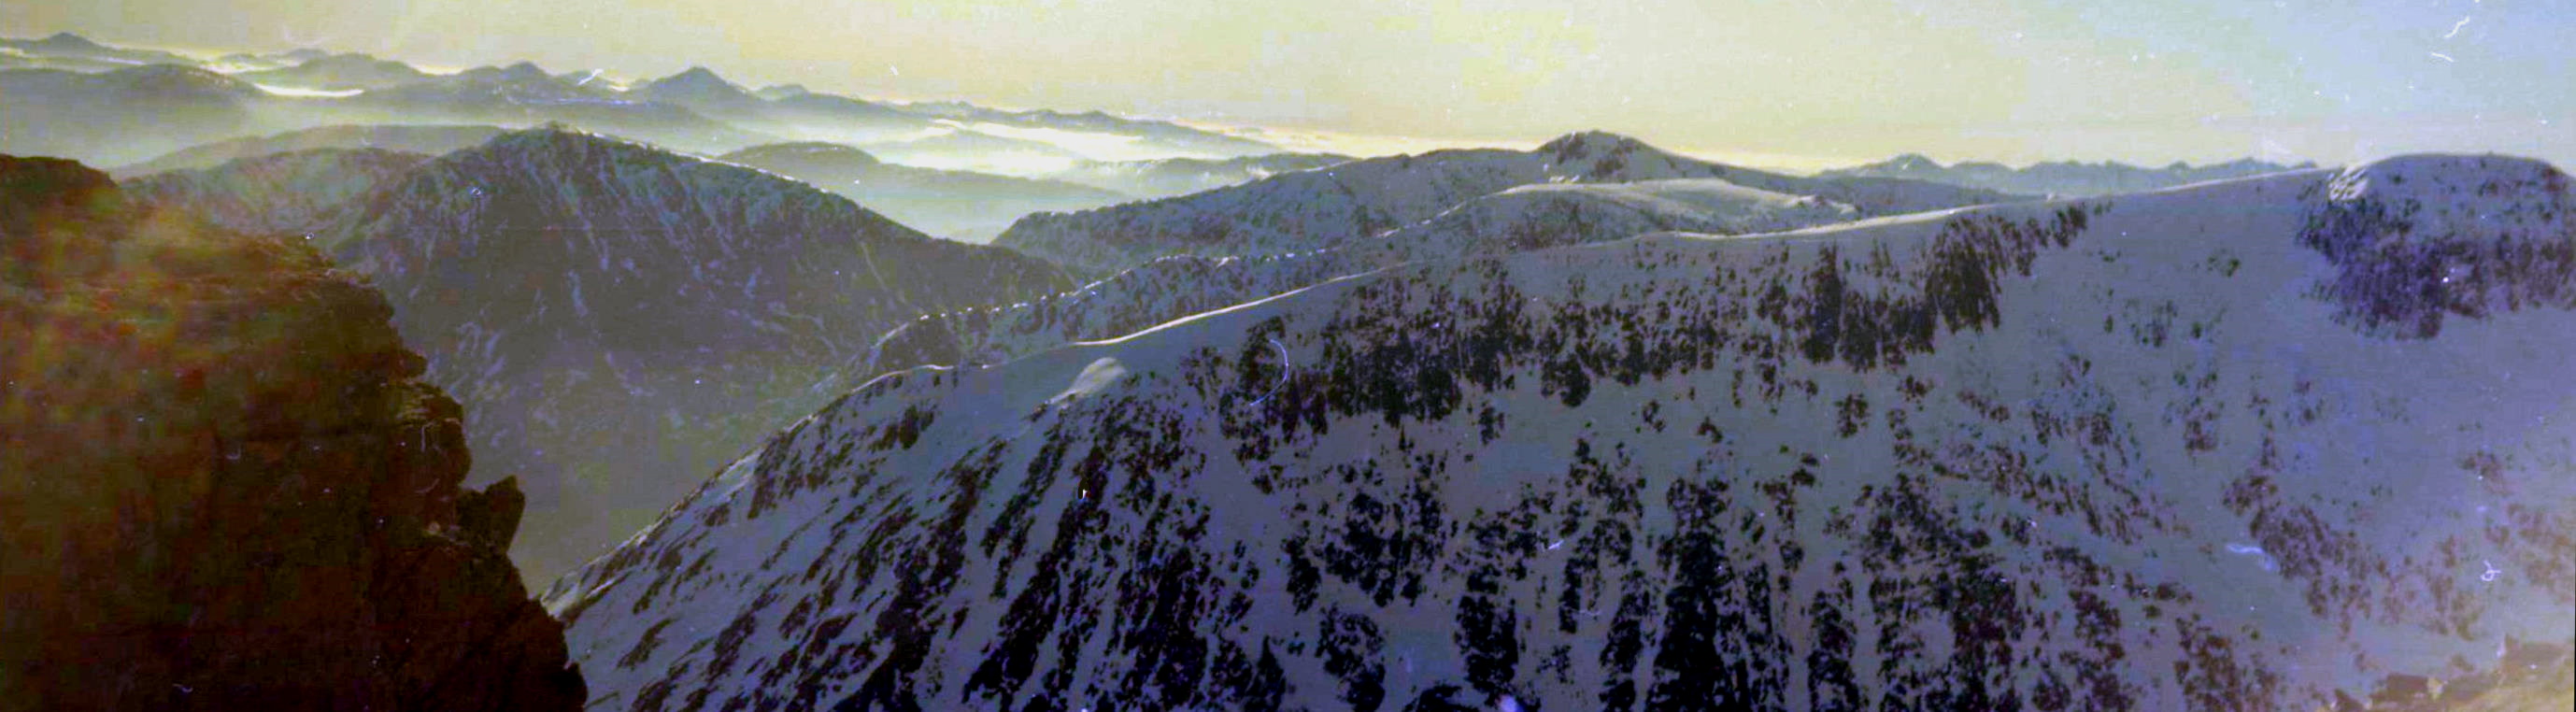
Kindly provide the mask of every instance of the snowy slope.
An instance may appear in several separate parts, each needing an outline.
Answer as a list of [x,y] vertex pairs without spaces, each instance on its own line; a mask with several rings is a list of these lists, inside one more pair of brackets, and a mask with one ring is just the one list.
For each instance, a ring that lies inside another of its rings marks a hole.
[[1524,185],[1559,182],[1623,182],[1685,178],[1718,178],[1748,188],[1815,197],[1852,205],[1873,216],[2002,201],[2009,197],[1988,191],[1887,179],[1807,179],[1682,158],[1629,138],[1600,133],[1578,133],[1559,138],[1529,152],[1477,148],[1354,161],[1314,170],[1289,172],[1242,185],[1172,198],[1068,214],[1033,214],[1013,226],[995,242],[1089,272],[1106,273],[1168,254],[1251,255],[1307,250],[1419,222],[1469,199]]
[[1119,336],[1182,317],[1268,297],[1335,278],[1416,261],[1497,254],[1626,238],[1659,231],[1735,234],[1799,228],[1851,220],[1858,212],[1848,205],[1745,188],[1716,178],[1599,184],[1533,184],[1474,199],[1419,224],[1313,251],[1241,258],[1176,255],[1131,268],[1077,290],[1017,304],[928,316],[898,328],[875,346],[859,373],[873,374],[919,365],[994,364],[1065,343]]
[[232,231],[255,235],[307,235],[323,229],[355,198],[403,175],[430,156],[378,149],[320,148],[236,159],[211,168],[165,172],[122,180],[120,186],[129,199],[148,208],[178,210]]
[[2069,161],[2043,162],[2016,169],[1993,162],[1964,162],[1947,166],[1919,154],[1905,154],[1881,162],[1822,172],[1823,177],[1875,177],[1908,179],[2036,195],[2086,196],[2145,191],[2201,182],[2229,179],[2314,167],[2313,163],[2289,166],[2248,159],[2201,166],[2179,162],[2160,168],[2134,166],[2116,162],[2088,163]]
[[1019,300],[1072,287],[1052,266],[1012,253],[929,238],[831,194],[767,173],[583,133],[535,130],[505,133],[484,145],[447,154],[356,200],[357,208],[316,237],[385,292],[405,340],[429,358],[429,376],[466,406],[477,483],[517,474],[527,486],[530,509],[513,555],[538,580],[569,567],[636,529],[751,442],[849,387],[835,367],[863,353],[878,334],[919,314]]
[[548,591],[601,708],[1076,709],[2308,709],[2420,675],[2452,678],[2576,640],[2576,430],[2566,389],[2576,333],[2576,197],[2557,170],[2516,159],[2420,157],[2099,200],[1974,208],[1754,238],[1673,235],[1383,271],[987,369],[903,371],[854,390],[708,481],[656,524]]

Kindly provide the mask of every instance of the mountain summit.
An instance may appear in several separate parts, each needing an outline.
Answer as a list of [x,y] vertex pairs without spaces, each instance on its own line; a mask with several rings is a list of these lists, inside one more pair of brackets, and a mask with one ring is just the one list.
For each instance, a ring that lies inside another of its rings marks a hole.
[[744,88],[727,81],[705,66],[693,66],[677,74],[644,82],[634,88],[633,93],[651,100],[666,102],[714,113],[741,111],[763,104],[763,100]]

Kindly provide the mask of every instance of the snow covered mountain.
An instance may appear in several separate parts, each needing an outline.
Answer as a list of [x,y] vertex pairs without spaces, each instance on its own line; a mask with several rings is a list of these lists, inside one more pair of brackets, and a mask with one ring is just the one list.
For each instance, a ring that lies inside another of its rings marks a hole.
[[1112,204],[1129,199],[1122,193],[1067,182],[915,167],[887,163],[858,148],[832,143],[788,143],[754,147],[718,156],[721,160],[758,168],[807,182],[851,199],[906,225],[934,235],[967,242],[988,242],[1017,217],[1033,212],[1075,210]]
[[2248,159],[2197,167],[2179,161],[2162,168],[2147,168],[2114,162],[2088,163],[2069,161],[2039,163],[2017,169],[1993,162],[1963,162],[1948,167],[1920,154],[1905,154],[1882,162],[1821,172],[1824,177],[1867,177],[1900,178],[2036,195],[2087,196],[2146,191],[2200,182],[2236,178],[2315,167],[2313,163],[2287,166]]
[[331,148],[342,149],[372,148],[434,156],[486,142],[504,131],[501,127],[469,125],[394,125],[336,125],[297,130],[267,136],[230,139],[181,149],[146,161],[117,168],[110,173],[125,178],[179,170],[212,168],[234,160],[289,152]]
[[1331,154],[1275,153],[1224,159],[1176,158],[1125,161],[1084,161],[1053,175],[1056,179],[1086,184],[1144,197],[1164,197],[1188,194],[1240,184],[1286,172],[1324,167],[1350,161],[1353,157]]
[[236,233],[269,236],[302,236],[322,231],[354,198],[395,179],[431,157],[425,155],[384,150],[323,148],[232,160],[213,168],[174,171],[123,180],[119,186],[129,199],[148,208],[181,211]]
[[1718,178],[1746,188],[1813,197],[1854,206],[1865,215],[1885,215],[2008,200],[2011,196],[1990,191],[1891,179],[1808,179],[1729,166],[1673,155],[1627,137],[1595,132],[1565,135],[1532,151],[1472,149],[1353,161],[1319,169],[1286,173],[1245,184],[1196,194],[1075,213],[1032,215],[1013,225],[995,242],[1093,274],[1105,274],[1171,253],[1222,256],[1270,254],[1315,249],[1419,222],[1469,199],[1524,185],[1559,182],[1603,183],[1683,178]]
[[405,340],[429,358],[429,376],[465,405],[478,482],[515,474],[528,484],[528,520],[513,555],[536,581],[561,571],[637,529],[749,443],[851,386],[835,368],[863,353],[878,334],[919,314],[1014,301],[1071,287],[1054,267],[1013,253],[929,238],[824,191],[758,171],[573,131],[532,130],[506,133],[481,146],[440,156],[357,200],[357,207],[315,239],[338,245],[338,257],[386,292]]
[[2576,334],[2576,198],[2565,175],[2537,162],[2495,157],[2412,157],[2112,198],[1980,207],[1754,237],[1672,235],[1384,270],[990,368],[911,370],[870,381],[726,468],[648,528],[548,590],[600,708],[1073,709],[2309,709],[2547,662],[2556,670],[2576,636],[2576,439],[2565,389]]
[[1307,252],[1237,258],[1181,255],[1157,259],[1070,292],[1015,304],[928,316],[896,329],[878,342],[861,372],[873,374],[920,365],[990,365],[1072,342],[1112,338],[1190,315],[1257,300],[1342,277],[1413,262],[1491,255],[1620,239],[1661,231],[1732,234],[1785,230],[1852,220],[1858,211],[1847,205],[1745,188],[1717,179],[1675,179],[1634,183],[1528,185],[1473,199],[1420,224]]

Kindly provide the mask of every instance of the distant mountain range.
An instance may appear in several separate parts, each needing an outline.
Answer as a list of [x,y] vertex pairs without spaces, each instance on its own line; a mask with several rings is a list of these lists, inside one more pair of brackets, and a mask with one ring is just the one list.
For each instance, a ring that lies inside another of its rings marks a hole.
[[119,165],[213,141],[262,132],[268,121],[258,110],[274,100],[249,83],[201,69],[168,64],[121,67],[93,74],[53,69],[0,69],[0,94],[9,97],[9,110],[0,112],[0,153],[74,158],[99,165]]
[[1087,209],[1129,200],[1129,196],[1113,191],[1068,182],[906,166],[881,161],[867,151],[845,145],[811,142],[765,145],[725,154],[717,159],[775,172],[841,195],[904,224],[938,236],[969,242],[988,242],[1017,217],[1031,212]]
[[1172,158],[1125,161],[1082,161],[1049,176],[1056,179],[1095,186],[1141,197],[1169,197],[1240,184],[1286,172],[1324,167],[1354,160],[1349,156],[1330,154],[1275,153],[1224,159]]
[[1804,178],[1701,161],[1668,153],[1628,137],[1595,132],[1566,135],[1531,151],[1472,149],[1350,161],[1317,169],[1286,172],[1240,185],[1176,197],[1067,214],[1039,214],[1020,219],[995,242],[1095,275],[1103,275],[1168,254],[1243,256],[1320,249],[1422,221],[1465,201],[1518,186],[1554,182],[1609,183],[1682,178],[1716,178],[1747,189],[1814,197],[1851,206],[1867,217],[2012,200],[2014,196],[1993,191],[1889,178]]
[[347,149],[371,148],[435,156],[486,142],[505,130],[495,126],[451,125],[340,125],[311,128],[258,137],[239,138],[192,146],[144,161],[115,168],[110,172],[124,178],[175,170],[211,168],[236,159],[253,158],[272,154],[330,148]]
[[233,76],[264,85],[275,85],[324,91],[337,91],[382,89],[427,79],[432,76],[401,62],[379,59],[363,54],[349,53],[320,56],[291,66],[274,69],[241,72]]
[[1823,171],[1820,176],[1900,178],[2036,195],[2084,196],[2147,191],[2200,182],[2252,176],[2314,167],[2313,162],[2287,166],[2248,159],[2196,167],[2180,161],[2159,169],[2117,163],[2043,162],[2017,169],[1991,162],[1966,162],[1945,166],[1920,154],[1906,154],[1881,162],[1848,168]]
[[[1083,160],[1132,160],[1175,157],[1219,159],[1276,152],[1268,143],[1171,122],[1089,113],[999,110],[962,103],[888,104],[782,86],[754,93],[701,66],[627,87],[592,72],[550,73],[530,63],[480,67],[444,76],[368,55],[305,50],[268,54],[238,53],[203,61],[177,53],[109,47],[67,33],[36,40],[0,40],[0,90],[41,108],[0,117],[0,151],[71,156],[117,166],[202,143],[340,124],[463,124],[523,127],[552,122],[648,141],[671,149],[711,155],[786,140],[825,141],[873,147],[886,159],[935,167],[1001,169],[1034,178]],[[166,122],[150,135],[131,134],[138,116]]]
[[71,33],[65,32],[38,39],[14,39],[0,38],[0,68],[48,68],[81,71],[99,71],[156,64],[194,64],[189,58],[171,52],[105,46]]

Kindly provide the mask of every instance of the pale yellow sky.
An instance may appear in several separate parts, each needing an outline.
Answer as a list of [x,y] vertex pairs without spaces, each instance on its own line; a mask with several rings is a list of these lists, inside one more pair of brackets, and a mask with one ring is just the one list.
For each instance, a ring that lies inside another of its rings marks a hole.
[[2576,28],[2576,0],[2295,1],[1865,0],[1770,1],[1342,0],[1225,3],[1202,0],[484,0],[88,0],[77,3],[12,3],[0,10],[0,32],[22,36],[70,30],[104,40],[215,49],[313,46],[369,52],[423,64],[472,65],[531,59],[550,69],[603,68],[624,76],[657,76],[702,63],[747,84],[787,82],[877,98],[970,100],[1006,106],[1092,109],[1347,136],[1414,137],[1368,145],[1529,144],[1568,131],[1597,127],[1728,160],[1810,169],[1916,151],[1944,159],[2220,160],[2248,155],[2340,162],[2411,150],[2490,150],[2576,160],[2576,62],[2564,39]]

